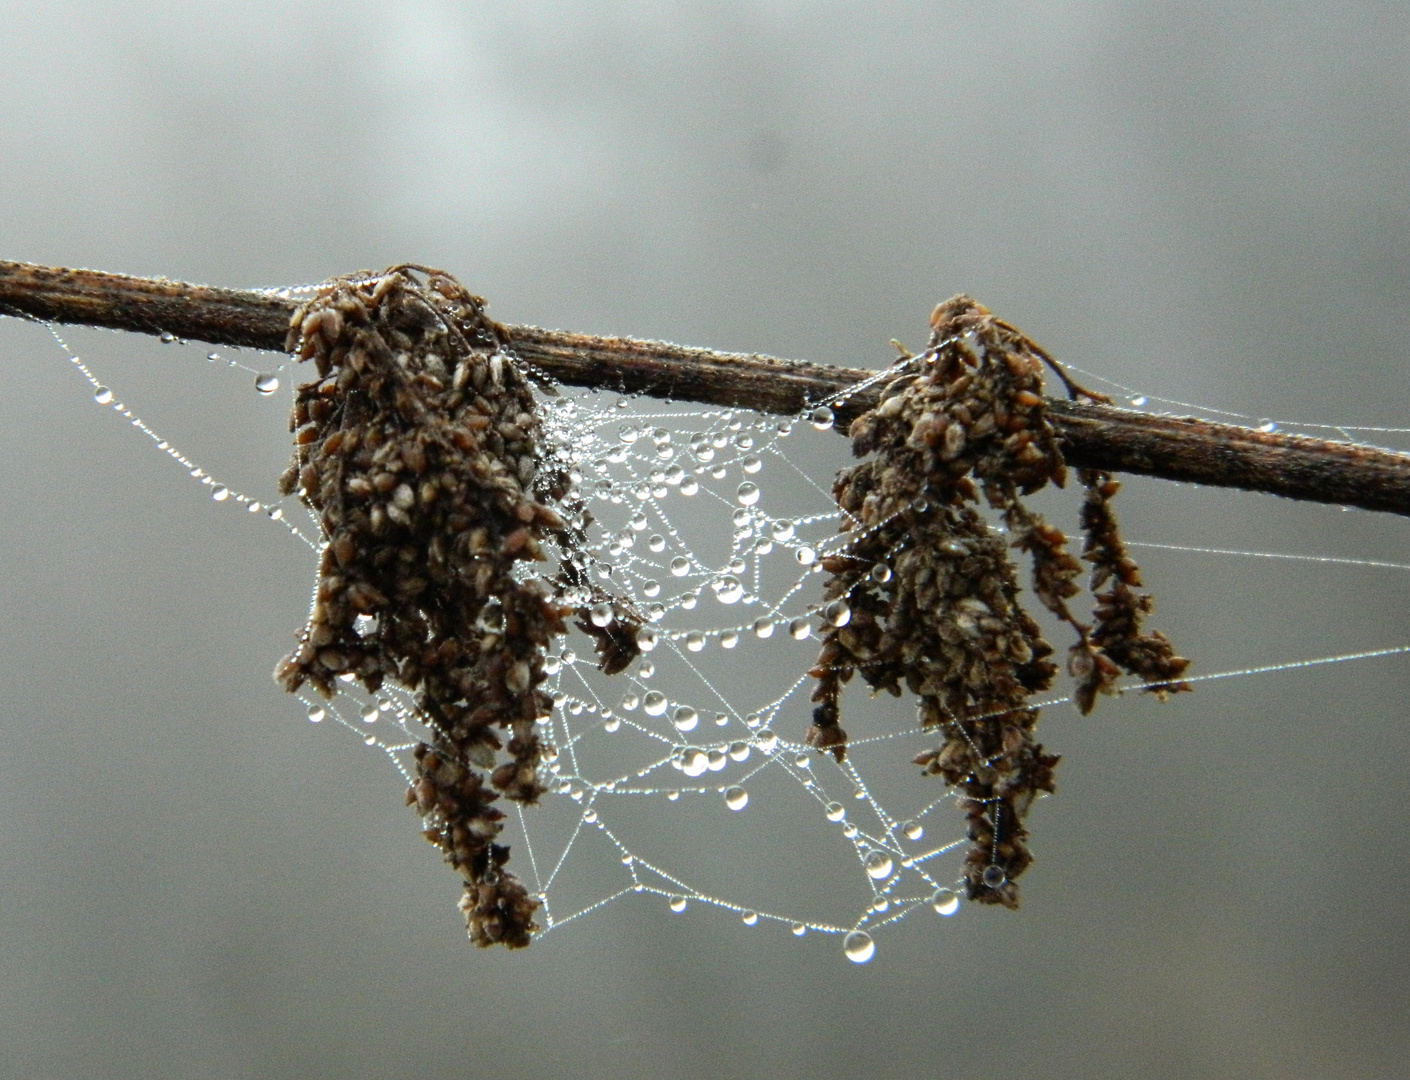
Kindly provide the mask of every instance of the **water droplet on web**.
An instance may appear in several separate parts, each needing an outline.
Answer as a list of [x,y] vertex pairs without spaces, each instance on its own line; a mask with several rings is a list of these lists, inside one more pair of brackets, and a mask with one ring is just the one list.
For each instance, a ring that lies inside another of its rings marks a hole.
[[686,910],[687,904],[687,898],[683,896],[672,896],[669,902],[670,910],[675,913],[680,913]]
[[709,767],[709,756],[704,750],[698,747],[687,747],[681,757],[681,768],[686,776],[694,778],[703,774]]
[[775,623],[772,618],[762,617],[753,622],[753,631],[756,637],[763,639],[770,637],[773,633],[775,628]]
[[255,387],[258,393],[267,396],[272,394],[279,389],[279,379],[274,373],[263,373],[257,375],[255,379]]
[[105,386],[99,386],[95,388],[93,396],[95,402],[101,405],[109,405],[114,399],[114,395],[112,391]]
[[955,891],[949,888],[939,888],[930,898],[931,907],[940,915],[948,917],[956,913],[960,904],[960,897]]
[[807,752],[803,752],[796,755],[794,759],[794,763],[795,767],[801,770],[810,770],[812,762],[811,755]]
[[649,579],[644,581],[641,588],[644,595],[648,597],[654,597],[660,594],[660,583],[653,579]]
[[851,617],[850,607],[843,600],[837,600],[826,605],[823,609],[823,618],[830,626],[839,627],[847,625]]
[[1259,423],[1258,428],[1259,431],[1265,433],[1271,433],[1277,429],[1277,422],[1270,420],[1264,420]]
[[648,538],[647,545],[650,551],[657,553],[663,552],[667,545],[665,537],[659,534],[654,534]]
[[739,636],[737,632],[733,630],[727,630],[720,633],[719,641],[722,648],[727,649],[732,649],[736,647],[739,641]]
[[743,574],[748,566],[742,558],[737,557],[732,559],[728,566],[730,573],[736,575]]
[[824,431],[829,430],[834,424],[834,412],[826,406],[819,406],[810,413],[810,421],[817,430]]
[[679,489],[682,496],[694,496],[699,490],[699,484],[693,477],[682,481]]
[[769,728],[765,727],[758,730],[755,737],[758,746],[761,751],[765,753],[770,753],[777,747],[778,741],[777,735]]
[[670,564],[670,569],[673,575],[680,577],[686,576],[689,573],[690,567],[689,561],[681,555],[673,558]]
[[825,808],[825,815],[828,821],[837,822],[844,819],[846,812],[845,807],[839,802],[834,801],[827,804]]
[[642,532],[647,527],[648,521],[644,512],[637,510],[629,520],[629,526],[633,531]]
[[563,664],[570,665],[576,661],[577,657],[575,651],[570,648],[564,648],[560,654],[560,658]]
[[679,732],[687,732],[695,729],[698,723],[698,714],[696,710],[688,706],[681,706],[676,709],[672,718],[672,723]]
[[858,833],[858,827],[853,823],[849,821],[844,826],[843,831],[843,835],[848,838],[854,838]]
[[800,937],[805,935],[807,931],[807,926],[800,922],[793,924],[791,929],[792,933],[795,937]]
[[799,564],[806,566],[810,566],[816,561],[816,550],[810,546],[804,545],[798,548],[795,552],[795,557]]
[[633,711],[640,705],[640,698],[634,693],[626,693],[621,700],[620,707],[625,711]]
[[723,770],[728,763],[726,754],[720,748],[713,748],[707,752],[707,761],[709,770],[717,772]]
[[753,548],[756,553],[761,556],[769,554],[773,548],[773,542],[765,537],[759,537],[754,543]]
[[861,964],[866,963],[872,959],[875,953],[875,945],[870,935],[864,931],[857,930],[847,934],[844,940],[843,950],[846,958],[855,963]]
[[770,528],[770,534],[775,541],[783,542],[789,540],[794,535],[795,527],[792,521],[785,519],[780,519],[772,524]]
[[543,663],[543,669],[546,674],[551,675],[557,674],[561,668],[561,660],[556,656],[547,656]]
[[633,444],[638,439],[638,432],[635,426],[629,423],[625,423],[619,426],[618,436],[622,443]]
[[220,360],[220,355],[216,352],[209,352],[206,357],[208,361],[213,362]]
[[[647,613],[648,619],[653,622],[659,622],[664,618],[665,608],[660,602],[648,604]],[[660,592],[658,587],[656,592]],[[650,594],[655,595],[656,593]]]
[[1132,406],[1136,408],[1143,408],[1147,403],[1147,398],[1143,395],[1138,395],[1130,398],[1129,401]]
[[733,811],[740,811],[746,807],[749,798],[747,793],[743,787],[736,785],[724,789],[724,800],[728,808]]
[[693,610],[697,604],[698,598],[695,593],[691,593],[680,596],[678,603],[683,610]]
[[228,488],[222,486],[214,489],[211,496],[214,501],[223,502],[227,500],[230,496],[230,492]]
[[715,722],[717,726],[722,727],[726,726],[729,722],[729,716],[724,713],[717,713],[715,717]]
[[923,826],[917,821],[912,820],[904,823],[901,828],[902,834],[908,839],[914,841],[922,838],[924,831]]
[[1007,880],[1005,872],[999,865],[990,865],[983,870],[982,878],[984,885],[991,889],[997,889],[1003,886]]
[[589,808],[584,811],[583,818],[584,821],[589,824],[595,823],[598,819],[598,814],[595,808]]
[[884,896],[878,896],[873,902],[871,906],[873,911],[879,913],[885,913],[889,908],[890,904],[888,898]]
[[159,336],[159,340],[164,344],[170,344],[176,342],[177,340],[176,336],[172,333],[163,331]]
[[762,460],[756,455],[747,455],[741,462],[741,467],[745,473],[750,474],[758,473],[762,467]]
[[750,755],[750,749],[749,744],[743,741],[735,741],[728,746],[728,756],[733,760],[737,762],[741,762],[748,759]]
[[320,706],[315,705],[309,707],[307,711],[308,720],[314,723],[319,723],[326,717],[326,710]]
[[686,636],[685,641],[686,647],[689,651],[696,652],[702,651],[705,646],[705,636],[699,631],[690,631]]
[[658,642],[658,633],[653,627],[642,627],[637,633],[635,638],[638,649],[642,652],[648,652],[654,649]]
[[747,432],[742,432],[735,436],[734,441],[735,446],[740,449],[747,450],[751,448],[754,444],[753,436]]
[[593,606],[590,610],[590,620],[593,625],[600,627],[606,627],[614,621],[614,612],[611,604],[603,602]]
[[882,584],[889,582],[892,576],[892,571],[888,564],[882,563],[877,563],[872,568],[870,572],[870,576],[873,581],[877,583]]
[[360,714],[361,718],[364,723],[374,723],[380,713],[375,703],[362,707]]
[[760,497],[760,488],[751,481],[745,481],[738,486],[736,498],[741,505],[748,506],[756,504]]
[[745,725],[752,730],[759,728],[762,723],[762,717],[757,713],[750,713],[745,718]]
[[742,922],[748,926],[753,926],[758,923],[759,917],[757,912],[750,910],[746,910],[741,913]]
[[603,724],[604,731],[610,733],[614,733],[619,730],[621,723],[621,719],[615,716],[610,716]]
[[893,861],[890,855],[883,850],[877,849],[872,851],[865,857],[864,864],[868,877],[874,880],[881,880],[886,878],[891,874],[893,867]]
[[737,603],[743,594],[743,587],[741,582],[735,577],[731,575],[721,578],[716,584],[715,591],[718,600],[723,604],[730,605]]
[[647,693],[642,702],[643,709],[648,715],[659,716],[665,713],[667,706],[667,697],[659,691],[652,691]]
[[789,631],[792,637],[796,640],[803,640],[809,637],[812,630],[811,625],[808,619],[800,617],[791,621],[789,627]]

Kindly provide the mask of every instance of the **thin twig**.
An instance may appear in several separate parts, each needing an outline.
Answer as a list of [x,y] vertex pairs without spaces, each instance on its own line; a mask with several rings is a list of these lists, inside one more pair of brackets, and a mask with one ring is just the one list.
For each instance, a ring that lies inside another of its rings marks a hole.
[[[1352,506],[1410,516],[1410,455],[1193,419],[1153,415],[1087,403],[1053,399],[1049,410],[1067,461],[1074,466],[1275,494],[1295,499]],[[750,354],[729,353],[626,338],[608,338],[508,324],[496,325],[515,355],[562,383],[793,416],[821,401],[832,401],[877,373]],[[213,288],[170,281],[0,261],[0,314],[61,323],[76,323],[281,352],[290,317],[299,302],[287,296]],[[838,431],[876,402],[879,388],[869,385],[833,406]]]

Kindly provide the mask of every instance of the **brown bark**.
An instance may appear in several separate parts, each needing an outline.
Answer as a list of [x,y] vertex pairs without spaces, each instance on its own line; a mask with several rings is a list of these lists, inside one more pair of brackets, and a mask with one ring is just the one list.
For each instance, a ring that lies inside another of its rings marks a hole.
[[[1410,455],[1187,418],[1159,416],[1086,403],[1052,399],[1049,410],[1066,459],[1072,466],[1269,493],[1291,498],[1410,515]],[[791,415],[865,381],[876,372],[624,338],[599,337],[509,324],[496,324],[517,357],[565,384]],[[0,261],[0,313],[60,323],[78,323],[281,352],[289,320],[299,301],[289,297],[96,272]],[[842,432],[856,415],[875,402],[877,389],[871,386],[835,405],[836,425]]]

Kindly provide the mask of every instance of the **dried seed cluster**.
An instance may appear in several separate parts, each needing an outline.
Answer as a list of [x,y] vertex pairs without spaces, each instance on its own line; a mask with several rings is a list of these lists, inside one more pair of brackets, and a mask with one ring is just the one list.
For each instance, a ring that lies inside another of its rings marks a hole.
[[[1034,595],[1078,635],[1068,657],[1079,706],[1086,713],[1099,693],[1112,693],[1120,670],[1140,676],[1158,693],[1187,688],[1176,681],[1187,665],[1160,634],[1142,635],[1141,619],[1151,608],[1150,598],[1137,592],[1139,573],[1126,554],[1108,504],[1118,485],[1100,473],[1081,474],[1088,492],[1083,518],[1093,591],[1115,581],[1097,596],[1096,621],[1089,626],[1075,619],[1065,602],[1079,592],[1080,563],[1066,550],[1066,536],[1024,505],[1021,497],[1066,480],[1066,468],[1041,395],[1043,365],[1053,368],[1073,395],[1095,396],[1074,385],[1042,349],[967,296],[957,296],[935,308],[930,346],[888,385],[878,406],[856,419],[850,430],[854,453],[869,460],[839,474],[833,489],[851,538],[842,552],[825,560],[824,620],[828,625],[813,676],[817,681],[808,744],[842,758],[847,738],[840,722],[840,689],[857,671],[873,689],[918,694],[920,723],[941,730],[945,742],[916,761],[961,792],[971,842],[964,872],[970,899],[1018,907],[1016,879],[1031,862],[1023,819],[1036,796],[1054,790],[1054,757],[1033,738],[1039,712],[1027,700],[1050,686],[1058,668],[1036,622],[1021,606],[1010,545],[1029,553]],[[1007,539],[993,530],[978,509],[981,495],[1007,525]]]
[[326,539],[312,612],[295,650],[277,667],[274,678],[290,692],[306,682],[331,697],[338,677],[354,678],[374,692],[388,679],[416,693],[417,709],[435,736],[415,749],[416,776],[406,798],[426,820],[425,834],[464,878],[463,910],[475,944],[528,945],[537,903],[504,868],[509,849],[493,842],[503,827],[497,796],[532,804],[543,791],[536,720],[552,708],[542,689],[544,650],[569,614],[543,582],[516,571],[521,563],[546,558],[545,546],[565,543],[565,523],[548,504],[563,495],[564,480],[539,473],[539,432],[531,390],[501,346],[480,300],[439,270],[402,266],[378,275],[333,279],[293,315],[286,348],[316,366],[318,378],[298,388],[291,422],[296,453],[280,484],[286,494],[296,491],[318,517]]

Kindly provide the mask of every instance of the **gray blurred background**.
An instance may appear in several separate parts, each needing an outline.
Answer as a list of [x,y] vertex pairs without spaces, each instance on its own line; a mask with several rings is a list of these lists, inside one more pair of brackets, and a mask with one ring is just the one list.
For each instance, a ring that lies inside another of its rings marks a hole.
[[[835,940],[742,926],[728,915],[624,900],[516,955],[467,946],[450,875],[419,838],[390,765],[337,728],[309,725],[267,676],[305,612],[310,561],[268,525],[218,506],[92,397],[43,328],[0,319],[0,891],[0,1075],[215,1077],[1382,1077],[1401,1073],[1410,1032],[1410,745],[1403,657],[1214,682],[1173,703],[1106,702],[1088,719],[1051,709],[1042,735],[1063,756],[1058,796],[1039,807],[1023,909],[909,919],[864,968],[845,963]],[[243,286],[295,284],[406,259],[445,267],[488,298],[497,318],[865,366],[884,364],[891,336],[919,344],[934,301],[967,290],[1068,361],[1152,394],[1283,420],[1405,427],[1410,245],[1410,16],[1396,3],[1071,3],[0,4],[0,257]],[[1408,642],[1404,571],[1142,552],[1163,627],[1204,672]],[[286,459],[285,398],[258,399],[245,374],[205,363],[203,349],[75,330],[70,342],[162,432],[244,491],[267,493]],[[1132,479],[1120,503],[1129,539],[1405,561],[1403,521]]]

